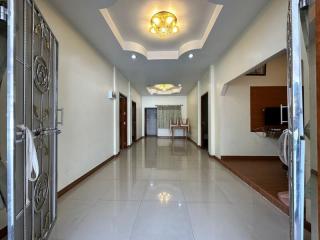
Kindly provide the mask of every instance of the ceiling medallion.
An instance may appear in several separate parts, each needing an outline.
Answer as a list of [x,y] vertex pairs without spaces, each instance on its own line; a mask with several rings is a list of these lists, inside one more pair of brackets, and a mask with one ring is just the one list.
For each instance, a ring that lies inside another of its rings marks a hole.
[[155,84],[157,85],[149,86],[147,88],[148,92],[152,95],[154,94],[163,95],[167,95],[179,93],[181,92],[182,88],[181,84],[177,85],[169,84]]
[[179,29],[177,25],[177,18],[174,14],[167,11],[162,11],[157,13],[152,16],[150,24],[151,24],[150,28],[150,32],[154,34],[156,34],[162,37],[166,36],[170,34],[176,33],[180,30]]

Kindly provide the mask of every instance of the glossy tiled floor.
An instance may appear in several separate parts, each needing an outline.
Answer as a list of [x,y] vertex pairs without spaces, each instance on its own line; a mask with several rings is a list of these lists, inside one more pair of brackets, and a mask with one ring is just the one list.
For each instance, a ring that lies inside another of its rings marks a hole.
[[65,240],[69,239],[80,240],[110,240],[186,240],[190,239],[199,240],[284,240],[289,239],[288,233],[289,229],[288,217],[278,210],[249,187],[214,160],[209,158],[205,152],[195,147],[192,143],[182,140],[175,140],[172,144],[171,140],[163,139],[149,138],[139,142],[129,149],[122,152],[120,156],[74,189],[64,195],[58,202],[58,220],[51,236],[51,240]]

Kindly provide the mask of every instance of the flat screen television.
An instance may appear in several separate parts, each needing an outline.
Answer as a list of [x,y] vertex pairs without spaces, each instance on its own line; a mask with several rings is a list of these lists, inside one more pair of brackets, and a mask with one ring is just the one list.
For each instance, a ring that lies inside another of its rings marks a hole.
[[[281,125],[281,108],[279,107],[266,107],[264,111],[264,120],[265,126],[277,126]],[[282,108],[282,113],[283,121],[287,121],[288,119],[288,115],[287,108]]]

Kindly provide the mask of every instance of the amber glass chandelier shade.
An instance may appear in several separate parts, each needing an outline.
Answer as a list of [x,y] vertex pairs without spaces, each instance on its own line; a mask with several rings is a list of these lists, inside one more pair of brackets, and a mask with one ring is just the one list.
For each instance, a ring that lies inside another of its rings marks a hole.
[[162,11],[153,15],[150,22],[150,32],[154,34],[156,34],[160,36],[165,36],[171,34],[177,33],[179,30],[179,28],[177,24],[177,17],[172,13],[166,11]]

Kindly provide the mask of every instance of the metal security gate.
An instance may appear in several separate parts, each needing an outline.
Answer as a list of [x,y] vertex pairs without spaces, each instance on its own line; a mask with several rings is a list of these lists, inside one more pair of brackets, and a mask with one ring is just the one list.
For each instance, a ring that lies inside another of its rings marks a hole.
[[302,42],[300,12],[300,7],[302,7],[308,2],[304,0],[289,0],[288,29],[288,45],[287,47],[288,53],[288,128],[290,134],[288,148],[289,172],[290,209],[290,235],[292,240],[304,240],[304,227],[305,175],[305,150],[304,127],[303,97],[302,60],[301,54],[302,48]]
[[[42,15],[32,0],[8,0],[8,38],[7,103],[7,189],[8,239],[47,239],[55,221],[57,212],[56,208],[57,196],[57,169],[56,165],[57,153],[57,136],[58,132],[57,125],[57,71],[58,43]],[[39,174],[35,181],[30,181],[27,176],[30,170],[30,165],[27,161],[26,140],[27,135],[24,127],[28,128],[33,132],[39,165]]]

